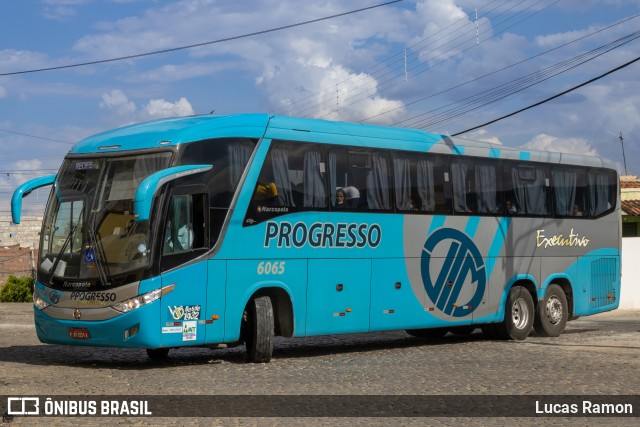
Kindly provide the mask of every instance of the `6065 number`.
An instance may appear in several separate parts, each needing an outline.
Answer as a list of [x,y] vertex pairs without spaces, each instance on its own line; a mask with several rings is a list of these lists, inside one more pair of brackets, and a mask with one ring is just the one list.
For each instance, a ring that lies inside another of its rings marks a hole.
[[257,272],[258,275],[279,275],[284,274],[285,270],[285,261],[277,261],[273,262],[265,261],[258,263]]

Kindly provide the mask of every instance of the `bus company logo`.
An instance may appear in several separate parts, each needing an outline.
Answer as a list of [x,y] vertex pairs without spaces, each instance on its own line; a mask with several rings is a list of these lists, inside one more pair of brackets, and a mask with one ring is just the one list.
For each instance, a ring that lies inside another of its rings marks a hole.
[[[484,261],[479,250],[471,239],[459,230],[447,228],[441,228],[430,235],[425,243],[421,260],[421,271],[423,284],[430,300],[435,304],[437,309],[448,315],[455,317],[463,317],[469,315],[479,306],[485,291],[487,278]],[[471,284],[476,283],[476,289],[474,294],[468,302],[461,304],[457,302],[468,276],[471,280]],[[432,257],[436,248],[442,253],[443,248],[446,253],[442,267],[439,271],[434,271],[434,261]],[[437,277],[434,284],[432,277]]]
[[59,303],[60,298],[61,294],[54,290],[51,290],[49,293],[49,298],[50,300],[54,305]]

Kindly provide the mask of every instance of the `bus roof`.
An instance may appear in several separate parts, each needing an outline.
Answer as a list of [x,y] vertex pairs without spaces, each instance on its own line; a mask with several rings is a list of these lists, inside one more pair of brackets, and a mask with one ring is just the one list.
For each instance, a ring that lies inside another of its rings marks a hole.
[[104,153],[156,148],[215,138],[234,137],[283,139],[393,149],[521,160],[615,168],[615,162],[592,156],[511,148],[504,145],[447,136],[414,129],[301,118],[263,114],[240,114],[224,116],[206,115],[164,119],[131,125],[97,134],[80,141],[71,148],[70,154]]

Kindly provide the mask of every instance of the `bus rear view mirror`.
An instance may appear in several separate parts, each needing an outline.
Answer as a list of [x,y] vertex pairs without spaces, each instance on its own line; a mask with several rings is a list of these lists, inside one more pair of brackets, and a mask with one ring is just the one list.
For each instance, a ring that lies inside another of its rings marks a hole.
[[214,165],[204,165],[190,165],[176,166],[159,171],[151,175],[144,179],[137,189],[134,198],[134,220],[140,222],[149,220],[152,202],[155,194],[161,186],[175,179],[195,174],[209,171]]
[[19,224],[21,220],[22,199],[29,194],[35,189],[49,185],[51,185],[55,182],[56,175],[54,174],[33,179],[24,183],[18,187],[16,189],[13,194],[11,202],[11,206],[12,220],[15,224]]

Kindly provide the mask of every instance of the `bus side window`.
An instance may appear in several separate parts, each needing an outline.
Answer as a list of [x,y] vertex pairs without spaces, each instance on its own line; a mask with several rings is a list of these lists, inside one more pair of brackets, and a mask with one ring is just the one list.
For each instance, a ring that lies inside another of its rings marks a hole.
[[617,177],[615,172],[607,170],[590,169],[588,175],[588,185],[589,205],[591,217],[597,217],[612,210],[615,206],[617,193]]
[[327,167],[325,157],[325,149],[320,145],[312,143],[273,141],[262,166],[246,217],[245,224],[254,224],[271,217],[298,211],[311,210],[322,211],[327,209],[329,195],[325,183]]
[[398,212],[419,213],[445,213],[449,211],[445,187],[448,183],[445,179],[445,172],[448,177],[448,164],[439,156],[430,154],[400,152],[393,157],[393,165],[394,177],[392,183],[394,185],[395,207]]
[[[385,152],[373,150],[365,152],[353,150],[348,152],[348,161],[349,171],[345,175],[345,181],[342,188],[356,188],[358,197],[353,196],[354,201],[356,198],[358,203],[352,202],[349,207],[353,210],[372,211],[393,211],[391,196],[391,173],[389,157]],[[346,182],[348,177],[350,181]]]
[[502,212],[501,191],[501,184],[499,164],[496,160],[457,158],[452,160],[452,169],[454,196],[454,207],[456,212],[461,213],[484,214],[498,214]]
[[511,161],[505,161],[503,179],[504,197],[505,201],[510,199],[515,209],[510,213],[513,215],[529,215],[538,216],[550,214],[549,183],[548,168],[544,165],[532,163],[527,164]]
[[563,165],[551,167],[551,175],[553,186],[555,215],[562,217],[588,217],[588,211],[586,208],[587,197],[585,171],[584,168],[574,168]]

